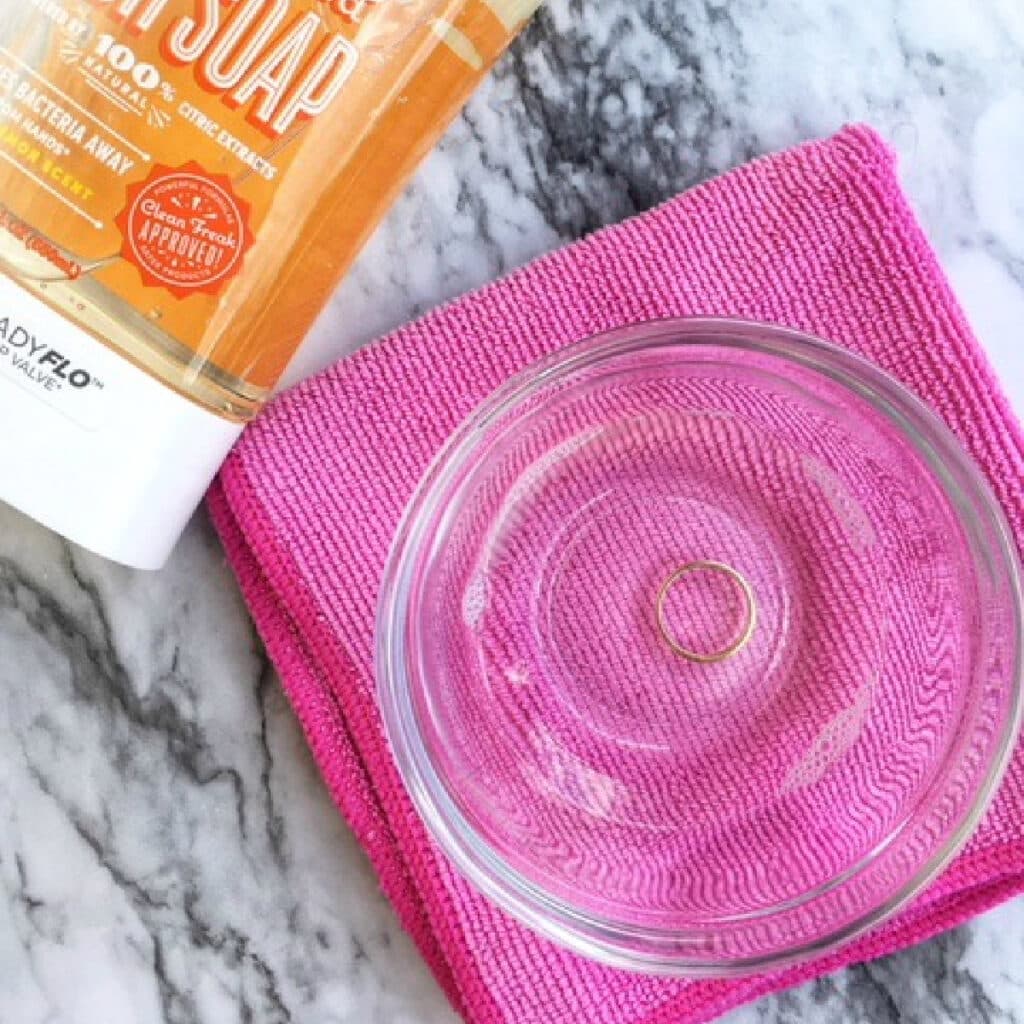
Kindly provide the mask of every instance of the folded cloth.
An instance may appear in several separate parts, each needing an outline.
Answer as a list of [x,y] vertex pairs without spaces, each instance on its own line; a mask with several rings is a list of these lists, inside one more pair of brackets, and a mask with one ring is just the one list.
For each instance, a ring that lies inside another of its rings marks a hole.
[[987,474],[1020,543],[1024,540],[1024,438],[897,183],[894,156],[870,129],[851,126],[829,139],[756,161],[636,218],[593,235],[400,330],[279,397],[243,436],[210,493],[210,508],[250,608],[306,733],[331,794],[373,860],[385,891],[457,1010],[472,1024],[682,1024],[705,1021],[740,1003],[849,963],[887,953],[935,934],[1024,889],[1024,751],[1020,747],[984,824],[950,868],[893,921],[837,952],[778,973],[737,980],[677,981],[638,976],[590,963],[530,933],[468,887],[431,842],[398,777],[375,704],[373,654],[375,608],[383,566],[401,513],[423,471],[455,426],[498,385],[545,353],[590,335],[640,320],[693,314],[737,316],[799,328],[852,348],[909,385],[945,419]]

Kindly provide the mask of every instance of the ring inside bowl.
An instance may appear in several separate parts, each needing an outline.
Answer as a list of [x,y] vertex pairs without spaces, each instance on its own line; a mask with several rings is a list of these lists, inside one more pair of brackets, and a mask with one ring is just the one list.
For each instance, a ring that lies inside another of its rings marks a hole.
[[[757,608],[755,590],[741,572],[723,563],[698,559],[678,567],[663,582],[657,596],[657,623],[662,639],[673,652],[688,661],[700,664],[711,664],[726,660],[738,654],[751,639],[757,624]],[[724,580],[733,592],[731,600],[723,595],[721,589]],[[731,617],[737,620],[730,629],[722,634],[723,623]],[[683,640],[684,634],[694,635],[695,630],[699,640]]]

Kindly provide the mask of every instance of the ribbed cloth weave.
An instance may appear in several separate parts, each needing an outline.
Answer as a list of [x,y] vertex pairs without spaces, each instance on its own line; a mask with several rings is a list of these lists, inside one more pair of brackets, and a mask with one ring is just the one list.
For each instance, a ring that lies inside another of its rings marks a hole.
[[1000,792],[970,845],[934,885],[887,926],[814,963],[744,980],[683,982],[636,976],[587,962],[531,934],[488,903],[459,878],[429,839],[398,777],[375,706],[372,656],[375,609],[380,578],[395,528],[418,479],[448,434],[495,387],[540,356],[584,337],[639,320],[695,314],[736,316],[799,328],[848,346],[892,373],[924,398],[953,429],[988,475],[1019,541],[1024,541],[1024,438],[898,185],[893,155],[871,129],[852,126],[832,138],[753,162],[628,222],[612,227],[401,329],[278,398],[246,432],[210,493],[210,508],[250,608],[304,728],[331,794],[375,864],[385,891],[456,1008],[470,1024],[688,1024],[705,1021],[744,1001],[859,960],[875,957],[929,937],[1024,889],[1024,753],[1019,748]]

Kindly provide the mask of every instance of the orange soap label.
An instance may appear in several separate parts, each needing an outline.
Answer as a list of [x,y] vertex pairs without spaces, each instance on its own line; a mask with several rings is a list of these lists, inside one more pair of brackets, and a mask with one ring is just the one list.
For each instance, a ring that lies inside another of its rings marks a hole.
[[273,385],[317,312],[411,172],[538,0],[17,0],[0,0],[0,270],[125,354],[191,395],[205,381],[200,400],[248,416]]

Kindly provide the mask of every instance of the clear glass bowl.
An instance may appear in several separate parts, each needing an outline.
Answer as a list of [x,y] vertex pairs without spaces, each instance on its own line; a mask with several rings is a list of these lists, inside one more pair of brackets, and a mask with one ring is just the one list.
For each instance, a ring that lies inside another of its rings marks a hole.
[[460,871],[486,895],[530,927],[590,958],[652,973],[719,977],[781,966],[840,944],[890,916],[944,868],[975,827],[1008,761],[1022,706],[1020,574],[1007,524],[984,479],[945,426],[902,386],[869,364],[827,343],[786,330],[733,321],[681,320],[638,325],[564,350],[502,387],[463,424],[429,471],[405,515],[383,583],[377,629],[379,698],[399,769],[429,830]]

